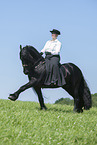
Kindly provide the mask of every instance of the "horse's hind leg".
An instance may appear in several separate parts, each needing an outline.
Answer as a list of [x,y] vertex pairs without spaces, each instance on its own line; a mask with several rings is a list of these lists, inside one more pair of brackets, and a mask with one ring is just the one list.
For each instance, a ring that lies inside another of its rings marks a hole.
[[74,107],[73,111],[76,112],[83,112],[81,102],[81,98],[80,98],[78,90],[79,90],[79,86],[77,83],[76,87],[74,87],[66,85],[62,86],[62,88],[68,92],[74,99]]
[[83,111],[82,106],[82,102],[80,97],[79,94],[78,89],[79,91],[79,85],[77,85],[74,91],[74,112],[82,113]]
[[38,98],[40,105],[41,108],[39,109],[43,110],[47,110],[47,108],[44,103],[44,100],[42,95],[41,88],[37,87],[34,87],[34,89],[38,96]]

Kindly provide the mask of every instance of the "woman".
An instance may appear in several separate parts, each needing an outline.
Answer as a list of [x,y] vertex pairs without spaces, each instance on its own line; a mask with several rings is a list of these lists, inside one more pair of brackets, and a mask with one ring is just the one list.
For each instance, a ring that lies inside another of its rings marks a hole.
[[45,56],[46,65],[47,77],[46,75],[45,85],[50,85],[50,84],[54,85],[61,86],[65,84],[66,84],[62,71],[60,68],[60,63],[59,65],[60,57],[60,51],[61,47],[61,43],[57,38],[59,34],[60,36],[60,31],[59,31],[55,29],[51,30],[53,31],[49,31],[52,33],[52,40],[47,41],[44,47],[41,51],[41,54],[45,53],[46,57]]

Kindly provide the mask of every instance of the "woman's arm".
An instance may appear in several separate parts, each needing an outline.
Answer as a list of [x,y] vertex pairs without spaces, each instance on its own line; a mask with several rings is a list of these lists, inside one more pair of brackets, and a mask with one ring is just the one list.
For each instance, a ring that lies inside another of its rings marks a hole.
[[60,50],[62,45],[61,46],[61,42],[58,42],[53,52],[52,51],[53,55],[57,55],[60,54]]
[[61,47],[61,45],[62,47],[61,42],[59,42],[56,47],[56,53],[59,54],[60,52]]
[[48,41],[47,41],[44,47],[41,51],[43,53],[44,53],[47,47],[48,43]]

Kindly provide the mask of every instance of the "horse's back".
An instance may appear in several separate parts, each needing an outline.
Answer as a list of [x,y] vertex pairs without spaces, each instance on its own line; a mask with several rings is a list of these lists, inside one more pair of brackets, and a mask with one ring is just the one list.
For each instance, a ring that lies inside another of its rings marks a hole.
[[72,63],[65,63],[60,65],[62,65],[62,66],[69,70],[75,72],[73,71],[81,72],[80,68],[76,65]]

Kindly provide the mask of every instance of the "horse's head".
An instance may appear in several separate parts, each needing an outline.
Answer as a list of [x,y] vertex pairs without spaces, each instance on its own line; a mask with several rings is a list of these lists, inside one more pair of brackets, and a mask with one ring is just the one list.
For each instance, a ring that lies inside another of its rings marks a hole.
[[39,60],[43,59],[41,55],[39,53],[34,47],[30,46],[26,46],[22,48],[21,44],[20,47],[20,58],[22,62],[23,70],[24,74],[29,75],[27,74],[32,73],[30,72],[34,70],[32,70],[35,63],[36,62]]

